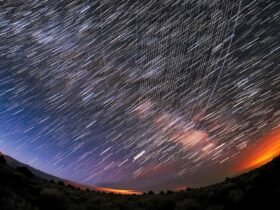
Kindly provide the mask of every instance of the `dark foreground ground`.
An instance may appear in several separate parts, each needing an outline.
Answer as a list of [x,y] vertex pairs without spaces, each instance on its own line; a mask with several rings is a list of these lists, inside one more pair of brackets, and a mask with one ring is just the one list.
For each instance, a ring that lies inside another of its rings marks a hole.
[[157,194],[151,192],[140,195],[124,195],[108,194],[86,190],[81,190],[69,185],[65,186],[63,182],[48,181],[34,175],[25,167],[13,168],[7,164],[4,156],[0,156],[0,210],[62,210],[66,209],[73,210],[168,210],[201,210],[246,209],[259,209],[272,210],[280,209],[280,157],[261,167],[248,173],[235,178],[227,178],[224,182],[208,187],[197,189],[189,189],[179,192],[168,192]]

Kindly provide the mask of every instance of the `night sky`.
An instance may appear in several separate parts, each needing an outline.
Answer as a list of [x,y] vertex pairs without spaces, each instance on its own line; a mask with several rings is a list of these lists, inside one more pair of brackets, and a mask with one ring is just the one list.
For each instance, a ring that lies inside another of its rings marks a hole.
[[88,185],[137,190],[142,191],[146,190],[177,189],[187,186],[195,187],[213,183],[240,171],[232,171],[232,166],[239,154],[260,144],[262,140],[280,127],[280,2],[276,0],[164,0],[88,1],[68,0],[1,0],[0,5],[0,150],[5,153],[48,173]]

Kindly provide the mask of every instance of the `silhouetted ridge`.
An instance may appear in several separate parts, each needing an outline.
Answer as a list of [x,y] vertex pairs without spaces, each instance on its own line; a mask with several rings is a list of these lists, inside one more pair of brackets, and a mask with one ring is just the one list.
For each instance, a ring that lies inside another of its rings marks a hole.
[[0,164],[6,164],[6,160],[4,156],[0,153]]
[[275,209],[279,202],[280,188],[280,156],[276,157],[269,163],[259,168],[245,174],[232,178],[228,178],[223,182],[208,187],[196,189],[188,189],[183,191],[177,192],[168,191],[157,194],[151,191],[142,195],[119,195],[110,193],[108,194],[89,190],[81,190],[70,185],[66,185],[61,181],[57,182],[52,180],[50,181],[41,178],[35,175],[26,167],[20,167],[14,168],[8,165],[4,156],[0,154],[0,210],[39,210],[88,210],[92,209],[97,210],[169,210],[198,210],[251,209]]

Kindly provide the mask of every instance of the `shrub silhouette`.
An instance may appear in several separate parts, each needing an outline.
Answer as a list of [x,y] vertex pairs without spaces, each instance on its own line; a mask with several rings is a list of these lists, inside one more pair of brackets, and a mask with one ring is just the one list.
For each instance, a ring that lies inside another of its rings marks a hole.
[[26,176],[30,178],[33,178],[34,176],[34,174],[26,167],[17,167],[16,169],[20,172]]
[[234,204],[236,204],[240,202],[243,198],[243,194],[245,194],[239,189],[234,189],[232,190],[228,193],[227,198],[229,202],[229,203]]
[[62,181],[58,181],[57,184],[61,186],[65,186],[65,183]]
[[185,199],[185,200],[178,204],[177,208],[175,209],[178,210],[202,210],[202,206],[195,200],[189,199]]
[[154,192],[153,191],[149,191],[148,194],[149,195],[154,195]]
[[54,180],[50,180],[48,181],[52,184],[55,184],[55,181]]
[[40,209],[45,210],[49,210],[51,209],[56,210],[60,210],[67,209],[67,200],[63,193],[53,188],[45,188],[41,190],[40,194],[39,205]]
[[275,209],[278,204],[280,189],[280,163],[279,158],[260,168],[237,177],[228,179],[224,182],[208,187],[196,189],[188,189],[184,191],[176,192],[162,192],[156,195],[152,190],[142,195],[119,195],[108,193],[94,191],[82,190],[70,185],[65,186],[63,182],[48,181],[40,178],[32,174],[28,168],[22,167],[15,169],[7,165],[0,164],[0,210],[203,210],[224,210],[247,209]]

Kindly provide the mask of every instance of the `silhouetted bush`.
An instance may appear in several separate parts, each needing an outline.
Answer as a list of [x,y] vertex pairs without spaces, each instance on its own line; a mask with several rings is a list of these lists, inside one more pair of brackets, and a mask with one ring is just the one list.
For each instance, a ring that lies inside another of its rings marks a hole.
[[40,198],[39,203],[40,209],[45,210],[60,210],[67,209],[67,200],[63,193],[53,188],[43,188],[40,193]]
[[169,190],[165,193],[169,195],[175,193],[173,191]]
[[161,201],[160,209],[163,210],[174,210],[176,206],[176,201],[172,199],[168,198],[162,198]]
[[55,181],[54,180],[50,180],[48,181],[52,184],[55,184]]
[[67,188],[71,189],[72,190],[76,190],[76,189],[73,185],[69,184],[67,184]]
[[237,189],[232,189],[234,190],[231,190],[228,194],[227,198],[229,202],[233,204],[237,204],[239,202],[243,199],[243,192],[241,190]]
[[26,176],[30,178],[33,178],[34,176],[34,175],[28,168],[24,167],[17,167],[16,169],[20,172]]
[[201,210],[203,209],[201,205],[196,200],[190,199],[185,199],[185,200],[178,204],[177,208],[175,209],[178,210]]
[[65,186],[65,183],[62,181],[58,181],[57,184],[61,186]]
[[224,206],[222,205],[215,205],[213,206],[209,207],[205,210],[224,210]]
[[14,195],[13,196],[4,198],[0,198],[0,209],[3,210],[38,210],[38,208],[33,206],[29,203],[22,199]]
[[149,195],[154,195],[154,192],[153,191],[149,191],[148,194]]

